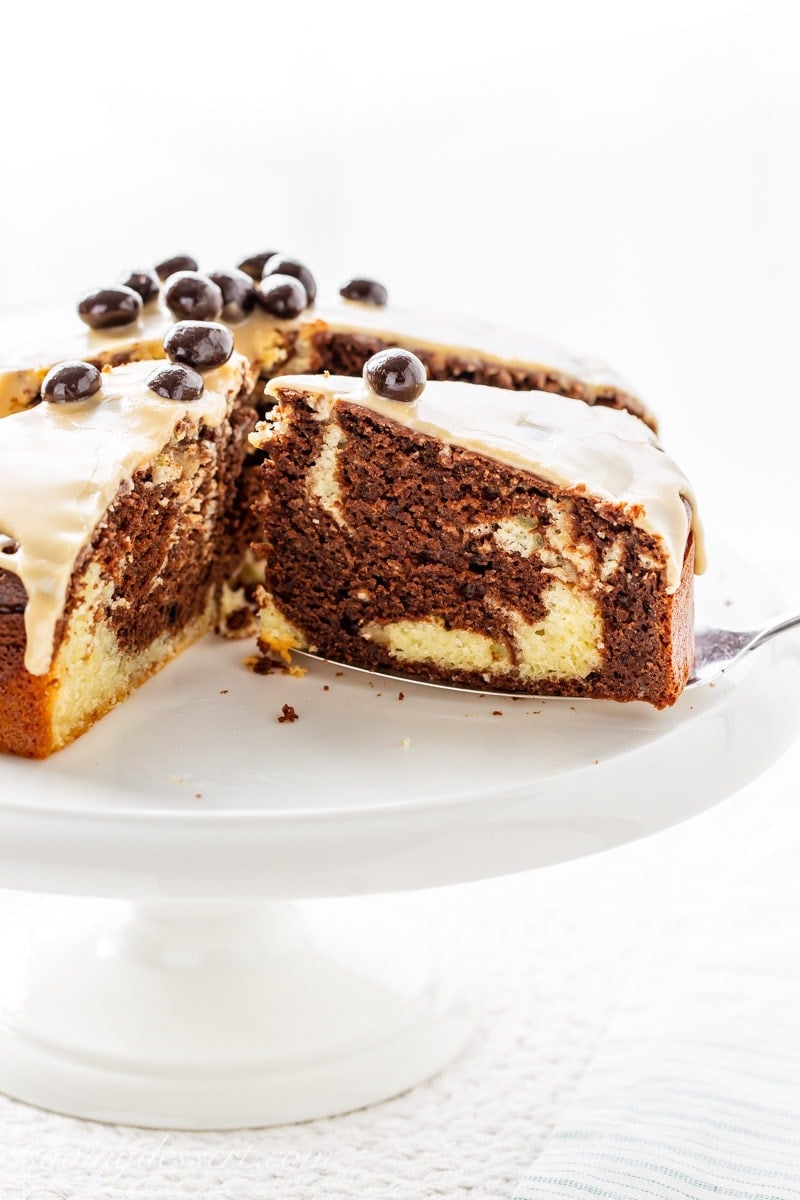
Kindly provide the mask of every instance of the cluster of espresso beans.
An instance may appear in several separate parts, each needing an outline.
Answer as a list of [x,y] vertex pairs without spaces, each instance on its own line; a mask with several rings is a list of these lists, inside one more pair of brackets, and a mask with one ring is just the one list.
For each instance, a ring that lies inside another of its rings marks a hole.
[[[234,338],[229,328],[221,323],[188,320],[179,322],[168,331],[163,342],[167,362],[156,367],[147,380],[148,387],[163,398],[181,402],[198,400],[205,390],[201,372],[219,367],[228,361],[234,351]],[[362,375],[370,389],[381,398],[411,403],[421,395],[427,379],[426,368],[418,357],[406,350],[390,348],[376,353],[365,364]],[[41,389],[42,398],[52,403],[66,403],[84,401],[99,392],[102,382],[101,370],[89,362],[75,360],[61,363],[51,369],[45,377]]]
[[[147,381],[148,387],[163,398],[181,402],[188,402],[199,399],[205,389],[201,372],[219,367],[229,360],[234,350],[234,338],[228,326],[215,322],[186,320],[179,322],[169,329],[162,343],[167,361],[152,372]],[[61,363],[50,370],[43,381],[41,389],[42,398],[52,403],[66,403],[84,401],[99,392],[102,382],[102,372],[92,363],[76,360]]]
[[[164,260],[152,268],[143,268],[127,273],[116,286],[96,289],[82,296],[78,304],[78,314],[84,323],[95,330],[125,326],[137,320],[145,307],[162,294],[165,305],[177,320],[224,321],[234,323],[245,319],[257,306],[274,317],[288,319],[297,317],[316,300],[316,281],[309,269],[297,259],[276,251],[266,251],[246,257],[234,268],[202,273],[194,257],[180,254]],[[340,290],[340,295],[346,299],[374,305],[386,305],[388,296],[385,287],[376,281],[364,278],[352,278]]]
[[157,367],[148,378],[148,387],[162,398],[183,402],[199,399],[204,389],[203,377],[200,372],[220,367],[230,359],[234,349],[234,338],[228,326],[213,321],[195,320],[185,320],[177,323],[165,335],[163,346],[168,362]]
[[[200,398],[204,388],[201,372],[227,363],[234,349],[234,336],[224,322],[234,324],[246,318],[257,306],[274,317],[293,320],[316,301],[316,279],[302,261],[277,251],[265,251],[243,258],[235,268],[202,273],[195,258],[179,254],[150,267],[128,272],[116,286],[92,290],[78,301],[78,315],[94,331],[125,326],[137,320],[146,306],[160,297],[177,322],[166,334],[163,345],[168,362],[156,368],[148,380],[148,387],[162,397],[183,402]],[[385,351],[372,357],[363,371],[371,389],[385,398],[414,401],[425,385],[425,368],[417,358],[402,351]],[[91,363],[76,360],[59,364],[46,375],[41,392],[43,399],[56,403],[83,401],[100,391],[102,373]],[[373,279],[354,277],[341,287],[340,294],[344,299],[381,307],[388,302],[387,288]]]

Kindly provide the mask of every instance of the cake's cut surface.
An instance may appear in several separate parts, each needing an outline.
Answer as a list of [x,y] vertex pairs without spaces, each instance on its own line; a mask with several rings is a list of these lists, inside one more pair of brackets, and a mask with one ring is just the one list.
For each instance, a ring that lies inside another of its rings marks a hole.
[[236,355],[226,365],[206,375],[203,395],[190,403],[164,399],[147,386],[155,364],[143,362],[104,371],[99,392],[81,403],[42,404],[0,422],[0,749],[39,758],[66,744],[214,623],[222,584],[242,554],[238,499],[242,468],[255,415],[243,402],[253,384],[247,362]]
[[361,379],[280,377],[267,389],[278,405],[250,440],[268,452],[260,509],[267,569],[260,638],[264,649],[306,648],[342,662],[479,688],[647,701],[659,707],[673,703],[686,683],[693,656],[692,579],[697,542],[690,485],[644,424],[630,415],[541,392],[494,392],[474,384],[431,382],[414,404],[379,398]]

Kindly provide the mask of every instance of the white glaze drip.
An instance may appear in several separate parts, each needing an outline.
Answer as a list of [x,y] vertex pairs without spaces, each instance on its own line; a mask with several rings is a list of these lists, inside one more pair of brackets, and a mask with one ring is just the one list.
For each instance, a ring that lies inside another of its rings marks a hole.
[[225,419],[246,378],[249,364],[236,354],[225,366],[205,375],[205,393],[193,403],[179,403],[159,398],[145,383],[155,363],[139,362],[103,371],[101,391],[85,402],[60,404],[44,403],[0,421],[0,533],[17,545],[15,552],[0,555],[0,567],[19,576],[29,598],[25,613],[26,640],[25,667],[33,676],[47,673],[52,660],[55,631],[64,609],[75,564],[122,486],[169,443],[181,422],[189,421],[192,428],[219,426]]
[[[673,593],[679,586],[690,529],[695,533],[697,572],[704,570],[703,540],[693,489],[675,462],[659,447],[656,437],[644,423],[629,413],[583,403],[548,392],[517,392],[458,382],[428,382],[419,400],[411,404],[379,398],[361,379],[331,376],[282,376],[269,383],[267,393],[279,400],[283,389],[309,394],[324,416],[338,401],[361,405],[411,430],[478,453],[530,473],[567,490],[585,494],[621,507],[630,521],[655,537],[664,546],[667,591]],[[267,422],[250,437],[253,444],[267,446],[271,433]],[[691,508],[692,519],[687,514],[684,498]]]

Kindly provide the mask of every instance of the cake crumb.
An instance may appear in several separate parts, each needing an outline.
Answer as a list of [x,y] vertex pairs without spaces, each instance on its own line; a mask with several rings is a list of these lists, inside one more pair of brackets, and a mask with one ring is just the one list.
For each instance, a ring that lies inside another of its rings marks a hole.
[[307,668],[304,668],[296,666],[286,666],[282,668],[282,674],[297,678],[303,678],[307,673]]
[[343,676],[344,672],[342,671],[339,671],[335,672],[335,677],[339,677]]
[[171,774],[167,776],[168,782],[176,785],[181,786],[185,785],[186,781],[184,777],[176,774]]
[[267,639],[263,638],[259,638],[257,642],[258,648],[263,655],[269,656],[278,657],[289,667],[292,661],[291,655],[291,651],[299,648],[297,642],[289,638],[280,639],[276,638]]
[[203,794],[201,792],[197,792],[196,794],[195,792],[195,799],[200,800],[204,799],[203,798]]
[[277,719],[278,723],[293,723],[299,719],[299,715],[293,706],[288,704],[283,704],[282,707],[281,714]]
[[411,744],[411,737],[405,737],[401,739],[399,744],[404,751],[408,750]]
[[499,717],[503,716],[503,714],[502,710],[493,710],[492,713],[493,716],[499,716]]
[[330,691],[330,686],[326,684],[322,686],[322,690],[326,692]]
[[221,695],[225,695],[229,694],[229,689],[222,689],[219,694]]
[[401,690],[398,694],[398,699],[399,701],[403,701],[405,699],[405,695]]
[[264,655],[255,655],[244,659],[244,665],[258,675],[268,675],[277,669],[278,665],[274,660]]

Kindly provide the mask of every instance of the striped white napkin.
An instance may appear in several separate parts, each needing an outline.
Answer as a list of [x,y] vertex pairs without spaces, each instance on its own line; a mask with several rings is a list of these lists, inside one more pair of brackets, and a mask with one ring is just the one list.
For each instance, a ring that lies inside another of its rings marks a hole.
[[780,779],[785,793],[783,819],[763,836],[741,841],[739,861],[716,862],[712,848],[707,860],[696,863],[665,897],[636,971],[631,994],[614,1021],[563,1120],[515,1192],[515,1200],[591,1197],[595,1200],[676,1200],[715,1197],[732,1200],[800,1200],[800,848],[797,774],[800,756],[795,752]]

